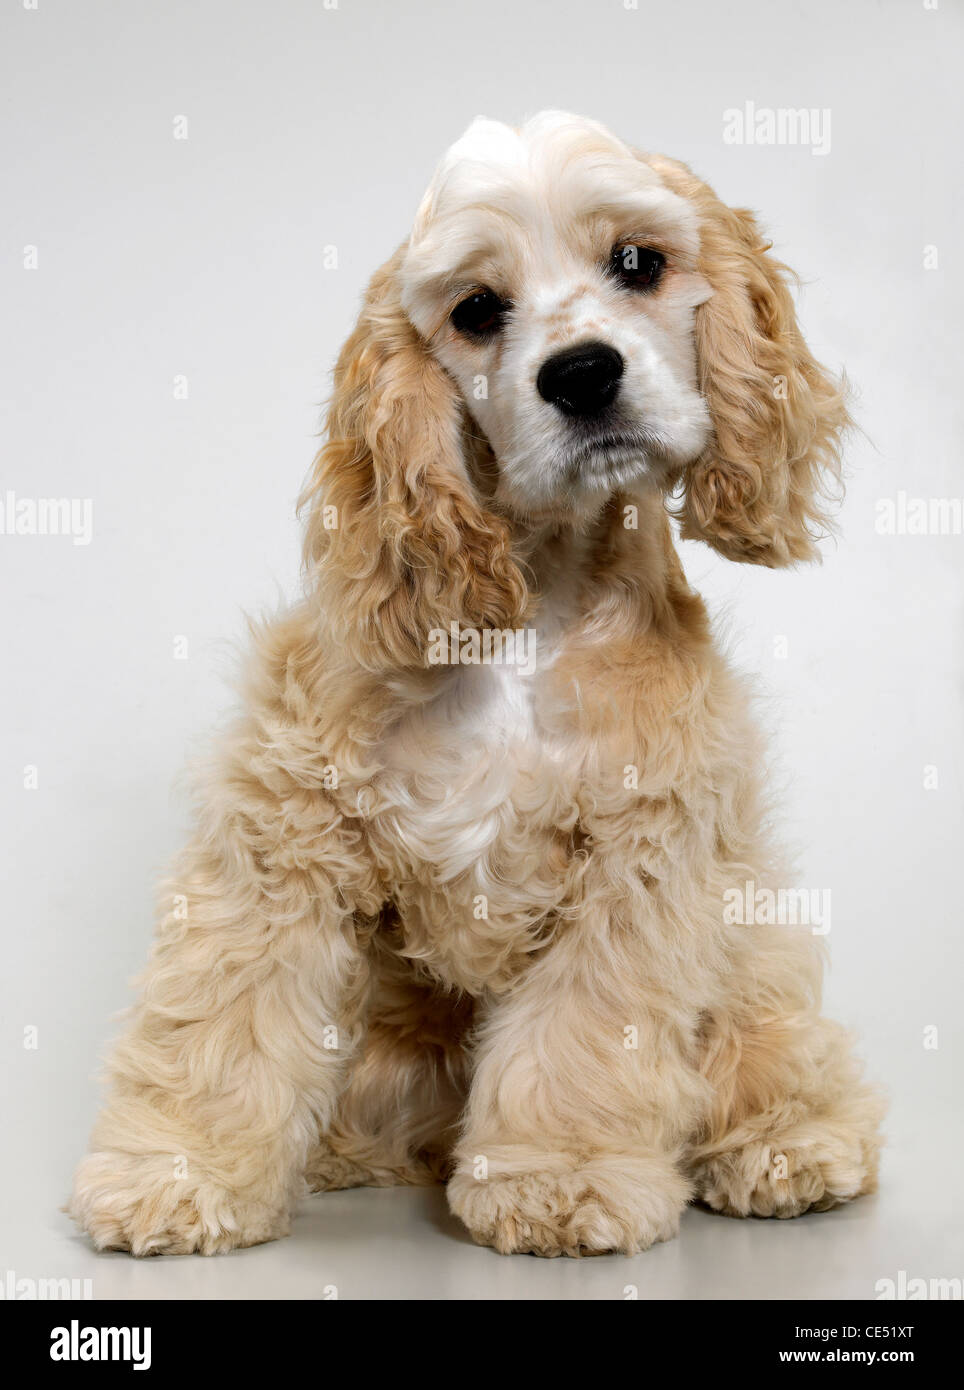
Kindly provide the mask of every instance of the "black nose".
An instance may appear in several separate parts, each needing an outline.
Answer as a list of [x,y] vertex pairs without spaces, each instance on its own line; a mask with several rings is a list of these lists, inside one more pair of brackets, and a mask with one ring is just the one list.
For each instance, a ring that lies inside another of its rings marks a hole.
[[623,358],[617,350],[601,342],[590,342],[575,346],[552,356],[540,368],[536,384],[541,397],[569,416],[586,416],[598,413],[614,399],[624,368]]

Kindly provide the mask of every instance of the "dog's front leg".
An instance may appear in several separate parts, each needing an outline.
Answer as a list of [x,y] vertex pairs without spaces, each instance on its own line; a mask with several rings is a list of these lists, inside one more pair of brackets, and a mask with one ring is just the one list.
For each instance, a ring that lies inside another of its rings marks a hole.
[[367,991],[367,964],[344,890],[355,869],[352,846],[338,843],[337,823],[324,836],[316,824],[309,846],[298,846],[291,827],[274,854],[253,850],[254,828],[238,819],[200,834],[176,881],[134,1016],[112,1059],[110,1095],[93,1133],[92,1150],[79,1167],[69,1211],[100,1248],[125,1249],[135,1253],[216,1253],[286,1234],[291,1201],[300,1188],[308,1148],[328,1123],[362,1022]]
[[560,928],[558,937],[492,1007],[480,1032],[474,1078],[448,1191],[450,1205],[476,1239],[504,1253],[531,1252],[543,1255],[636,1252],[674,1236],[691,1188],[677,1165],[685,1137],[706,1097],[694,1067],[685,1004],[668,998],[655,980],[636,924],[619,925],[611,916],[597,912]]

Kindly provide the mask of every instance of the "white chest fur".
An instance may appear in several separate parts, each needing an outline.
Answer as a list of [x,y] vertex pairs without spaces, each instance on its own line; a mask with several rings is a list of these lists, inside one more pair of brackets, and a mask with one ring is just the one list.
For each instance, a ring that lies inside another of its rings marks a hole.
[[460,661],[438,673],[437,691],[431,699],[413,705],[387,738],[381,752],[385,769],[379,839],[391,856],[407,953],[422,959],[432,974],[473,992],[507,981],[519,956],[533,949],[571,889],[573,834],[577,825],[578,751],[551,707],[552,671],[564,646],[577,601],[577,572],[571,564],[556,571],[564,577],[543,604],[518,661]]

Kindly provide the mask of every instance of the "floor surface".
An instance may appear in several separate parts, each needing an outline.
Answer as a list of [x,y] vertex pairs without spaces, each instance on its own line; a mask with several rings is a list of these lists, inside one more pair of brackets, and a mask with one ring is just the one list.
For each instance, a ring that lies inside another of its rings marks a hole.
[[287,1240],[218,1257],[158,1257],[137,1261],[119,1253],[97,1254],[56,1206],[63,1193],[48,1189],[43,1164],[5,1212],[0,1273],[13,1268],[18,1277],[90,1279],[93,1299],[311,1299],[516,1300],[877,1298],[877,1281],[905,1277],[948,1278],[964,1274],[960,1215],[946,1209],[941,1190],[941,1165],[929,1164],[927,1144],[888,1150],[880,1193],[843,1208],[790,1221],[734,1220],[694,1208],[685,1213],[679,1238],[636,1257],[607,1256],[581,1260],[504,1257],[474,1245],[448,1210],[443,1189],[361,1189],[309,1197],[300,1205]]

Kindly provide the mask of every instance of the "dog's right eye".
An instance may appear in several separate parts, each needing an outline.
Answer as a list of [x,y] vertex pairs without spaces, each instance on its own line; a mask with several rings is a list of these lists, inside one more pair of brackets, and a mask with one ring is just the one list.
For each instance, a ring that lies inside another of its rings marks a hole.
[[463,300],[456,306],[451,315],[451,320],[456,330],[471,337],[480,338],[488,337],[498,331],[509,308],[508,304],[492,291],[484,289],[475,292]]

